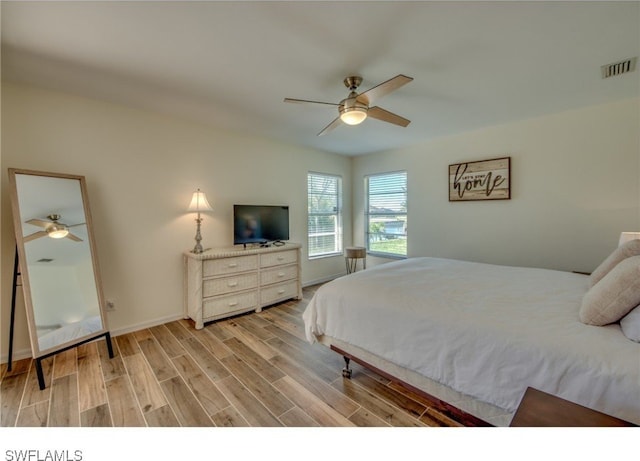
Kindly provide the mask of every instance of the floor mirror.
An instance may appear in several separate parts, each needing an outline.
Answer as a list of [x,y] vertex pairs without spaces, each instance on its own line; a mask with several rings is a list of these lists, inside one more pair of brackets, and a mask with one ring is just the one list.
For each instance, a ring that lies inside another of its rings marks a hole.
[[[44,389],[46,385],[42,368],[42,360],[55,354],[102,337],[106,340],[109,356],[113,358],[113,349],[104,311],[105,304],[102,288],[86,185],[84,176],[24,170],[9,168],[10,193],[16,242],[16,259],[14,267],[14,294],[18,272],[21,280],[31,346],[40,389]],[[10,342],[13,343],[13,321],[15,309],[15,294],[12,303]]]

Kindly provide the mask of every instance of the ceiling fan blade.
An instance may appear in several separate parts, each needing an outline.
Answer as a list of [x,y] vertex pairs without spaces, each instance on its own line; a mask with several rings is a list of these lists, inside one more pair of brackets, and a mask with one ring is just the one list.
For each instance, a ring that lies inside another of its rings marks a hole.
[[319,136],[326,134],[334,129],[342,123],[340,117],[338,117],[335,119],[321,131],[316,135]]
[[39,219],[31,219],[27,221],[26,222],[26,223],[38,226],[45,228],[51,224],[52,224],[52,221],[47,221]]
[[23,238],[23,242],[26,243],[41,237],[47,236],[47,233],[44,231],[39,231],[34,233],[33,233]]
[[74,227],[80,226],[85,224],[87,223],[76,223],[78,224],[69,225],[65,226],[69,228]]
[[308,100],[296,99],[290,98],[286,98],[285,97],[284,102],[295,103],[301,103],[320,104],[334,106],[339,106],[339,104],[335,103],[324,102]]
[[400,74],[358,95],[356,100],[364,104],[370,105],[376,100],[412,81],[413,78]]
[[382,121],[405,127],[410,124],[410,120],[390,112],[377,106],[368,109],[368,116]]
[[74,241],[78,242],[82,242],[82,239],[78,237],[71,233],[67,234],[66,238],[68,238]]

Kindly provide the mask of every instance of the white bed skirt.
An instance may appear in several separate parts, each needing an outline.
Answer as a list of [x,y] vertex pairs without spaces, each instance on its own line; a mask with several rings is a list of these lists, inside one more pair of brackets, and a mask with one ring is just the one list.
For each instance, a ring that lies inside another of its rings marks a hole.
[[334,346],[341,350],[390,375],[400,381],[416,388],[432,397],[443,401],[487,423],[492,426],[505,427],[509,425],[513,417],[514,412],[510,412],[457,391],[408,369],[392,363],[376,355],[357,347],[334,338],[326,336],[317,337],[318,342],[328,347]]

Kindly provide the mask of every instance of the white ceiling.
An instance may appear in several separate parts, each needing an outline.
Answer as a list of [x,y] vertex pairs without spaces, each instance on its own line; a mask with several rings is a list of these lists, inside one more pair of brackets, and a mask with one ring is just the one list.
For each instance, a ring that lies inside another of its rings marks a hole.
[[[347,155],[357,155],[419,143],[432,138],[541,115],[640,95],[640,72],[602,80],[599,66],[640,55],[640,5],[637,1],[605,2],[360,1],[352,2],[197,1],[25,2],[2,1],[2,77],[196,120],[206,124]],[[413,77],[414,81],[375,103],[413,121],[406,129],[371,119],[356,127],[342,126],[320,138],[316,134],[338,115],[332,106],[284,104],[285,97],[337,102],[348,95],[342,81],[347,75],[362,75],[362,91],[401,73]]]

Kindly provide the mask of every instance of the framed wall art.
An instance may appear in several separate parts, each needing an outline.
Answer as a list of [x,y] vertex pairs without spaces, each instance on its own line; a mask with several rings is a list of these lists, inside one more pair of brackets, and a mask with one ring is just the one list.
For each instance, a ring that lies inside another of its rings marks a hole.
[[510,199],[511,176],[510,171],[510,157],[453,164],[449,165],[449,201],[505,200]]

